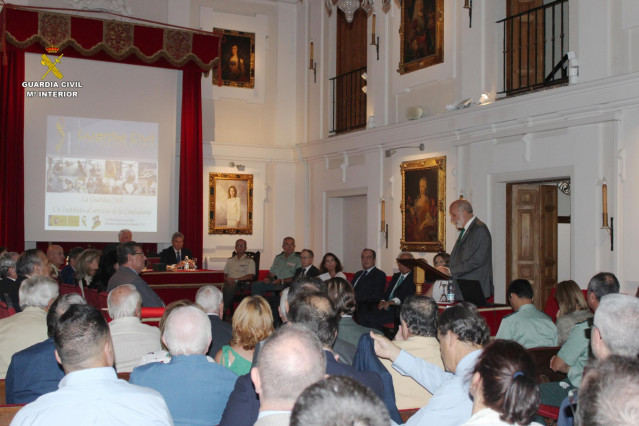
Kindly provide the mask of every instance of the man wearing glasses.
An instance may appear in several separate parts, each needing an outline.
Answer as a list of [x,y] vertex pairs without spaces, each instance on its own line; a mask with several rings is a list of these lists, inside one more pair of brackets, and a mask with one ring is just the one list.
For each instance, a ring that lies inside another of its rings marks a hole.
[[139,275],[145,267],[146,259],[141,246],[134,241],[130,241],[119,245],[117,249],[118,264],[119,266],[117,271],[109,280],[107,288],[107,292],[109,292],[119,285],[126,284],[130,284],[134,285],[142,297],[142,307],[163,307],[164,303],[160,298]]
[[299,277],[307,277],[311,278],[316,277],[320,275],[320,271],[313,265],[314,257],[314,253],[309,249],[302,249],[300,258],[301,262],[301,267],[296,270],[293,279],[294,280]]

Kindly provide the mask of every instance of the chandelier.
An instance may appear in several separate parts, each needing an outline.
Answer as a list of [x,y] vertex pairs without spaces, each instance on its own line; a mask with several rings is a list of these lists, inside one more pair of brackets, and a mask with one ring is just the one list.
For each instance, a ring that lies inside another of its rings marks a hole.
[[[374,0],[326,0],[326,5],[329,11],[332,10],[333,5],[337,4],[337,7],[344,12],[347,23],[352,23],[354,15],[358,8],[361,7],[365,11],[367,15],[371,13],[374,9]],[[383,5],[386,6],[391,0],[382,0]]]

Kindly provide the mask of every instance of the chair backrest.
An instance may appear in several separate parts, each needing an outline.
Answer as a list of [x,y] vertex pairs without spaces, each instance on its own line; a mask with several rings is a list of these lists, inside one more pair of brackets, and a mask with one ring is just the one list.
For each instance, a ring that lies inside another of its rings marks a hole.
[[8,308],[6,303],[1,301],[0,302],[0,319],[6,318],[16,313],[15,308],[11,307]]
[[141,319],[145,324],[153,326],[158,326],[161,318],[164,313],[165,309],[164,307],[141,307]]
[[6,403],[6,384],[4,379],[1,379],[0,382],[0,405],[5,405]]
[[[554,323],[556,321],[558,310],[559,312],[559,308],[556,298],[555,300],[556,287],[551,290],[551,291],[546,302],[544,309],[544,313],[551,317]],[[587,301],[587,289],[581,289],[582,293]]]
[[535,364],[536,372],[536,377],[537,383],[556,382],[566,378],[566,374],[554,371],[550,369],[550,361],[553,356],[556,355],[561,348],[559,345],[555,347],[542,347],[526,349],[531,356]]
[[76,293],[82,295],[81,288],[74,285],[68,284],[63,284],[65,283],[61,284],[60,283],[60,287],[59,294],[62,295],[72,293]]
[[17,413],[25,404],[20,404],[18,405],[0,405],[0,426],[9,425]]
[[[260,253],[259,251],[251,252],[248,251],[244,253],[246,254],[246,255],[254,260],[256,273],[255,276],[255,280],[258,280],[259,269],[260,259]],[[236,256],[237,253],[234,250],[231,257]]]
[[130,375],[132,373],[128,372],[118,372],[117,374],[118,378],[127,381],[129,381]]
[[86,288],[84,292],[87,303],[88,304],[96,308],[96,309],[100,309],[99,302],[98,292],[97,289],[91,288]]

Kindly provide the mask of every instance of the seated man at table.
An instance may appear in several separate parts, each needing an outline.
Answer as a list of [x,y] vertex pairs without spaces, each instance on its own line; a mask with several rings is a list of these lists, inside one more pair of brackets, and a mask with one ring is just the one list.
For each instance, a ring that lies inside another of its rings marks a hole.
[[497,339],[513,340],[519,343],[527,349],[538,347],[552,347],[557,345],[557,328],[550,317],[537,309],[533,303],[533,290],[529,281],[524,279],[516,279],[509,284],[507,292],[507,298],[514,313],[503,318],[496,336]]
[[172,246],[165,249],[160,253],[160,262],[167,265],[171,265],[177,268],[183,268],[186,263],[185,258],[192,259],[192,252],[188,248],[184,248],[184,235],[180,232],[175,232],[172,236]]
[[238,239],[235,244],[235,255],[228,259],[224,269],[224,286],[223,290],[224,312],[226,312],[230,307],[237,289],[238,282],[245,281],[253,281],[256,277],[256,268],[255,261],[246,254],[247,244],[246,240],[242,239]]
[[283,252],[276,256],[274,260],[268,275],[262,282],[253,283],[252,288],[252,295],[262,295],[267,291],[280,291],[290,284],[297,269],[302,266],[299,254],[295,253],[295,240],[291,237],[284,238],[282,246]]
[[117,271],[109,280],[106,291],[109,292],[121,284],[133,284],[141,295],[143,307],[163,307],[164,304],[160,298],[139,275],[145,268],[146,257],[143,252],[141,245],[133,241],[119,245],[117,249],[119,267]]

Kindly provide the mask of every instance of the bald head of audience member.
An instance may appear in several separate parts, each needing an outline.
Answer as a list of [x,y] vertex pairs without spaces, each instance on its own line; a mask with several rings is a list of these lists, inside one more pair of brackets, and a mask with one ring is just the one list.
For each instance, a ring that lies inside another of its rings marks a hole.
[[325,295],[318,293],[301,295],[293,300],[288,313],[288,318],[291,323],[303,326],[308,329],[317,336],[325,349],[331,350],[337,336],[340,317],[329,298]]
[[51,305],[47,313],[46,322],[47,320],[47,333],[48,337],[53,338],[55,334],[55,329],[60,320],[61,316],[73,305],[86,305],[85,299],[77,293],[70,293],[58,296]]
[[64,252],[62,247],[58,245],[51,245],[47,248],[47,252],[46,254],[48,262],[55,266],[56,268],[60,268],[60,267],[64,262]]
[[129,242],[133,240],[132,231],[128,229],[122,229],[118,234],[118,239],[120,243],[124,243]]
[[636,425],[639,417],[639,370],[639,361],[636,356],[630,357],[612,355],[604,359],[600,359],[593,363],[584,376],[579,391],[579,401],[575,418],[575,426],[627,426]]
[[205,313],[218,315],[221,318],[223,318],[223,310],[224,305],[222,292],[217,287],[210,285],[200,287],[196,294],[195,302],[203,309]]
[[142,299],[140,294],[134,285],[130,284],[124,284],[115,288],[108,294],[107,303],[109,315],[113,320],[118,318],[127,317],[134,317],[141,318],[141,313]]
[[602,297],[594,317],[591,339],[592,351],[596,358],[602,359],[612,355],[635,357],[639,355],[639,321],[639,299],[629,295],[615,294],[610,294]]
[[212,334],[209,320],[206,314],[201,308],[195,305],[176,307],[168,316],[165,323],[162,338],[163,342],[172,356],[187,355],[205,355],[212,340]]
[[115,357],[108,326],[102,314],[95,308],[89,305],[72,305],[60,318],[54,333],[55,352],[57,361],[62,365],[64,370],[67,374],[71,372],[86,369],[113,366]]
[[20,306],[23,310],[27,307],[35,307],[43,309],[47,311],[55,299],[59,294],[59,287],[57,282],[50,277],[37,275],[23,281],[19,289],[19,296]]
[[30,249],[23,252],[17,259],[16,266],[18,275],[26,277],[31,277],[37,275],[46,276],[50,276],[50,270],[49,263],[45,254],[40,249]]
[[325,376],[326,368],[326,360],[322,346],[316,337],[304,327],[290,324],[285,327],[281,327],[266,340],[259,354],[256,366],[251,369],[251,378],[260,397],[260,411],[274,410],[291,411],[298,397],[306,387],[320,380]]
[[602,298],[606,295],[619,293],[620,289],[620,285],[618,279],[613,273],[607,272],[601,272],[592,277],[587,286],[587,294],[586,298],[589,308],[596,311]]
[[354,379],[346,376],[331,376],[316,383],[305,389],[297,400],[293,409],[290,422],[290,426],[321,426],[325,425],[342,426],[356,425],[361,426],[386,426],[391,424],[389,414],[384,404],[374,392]]

